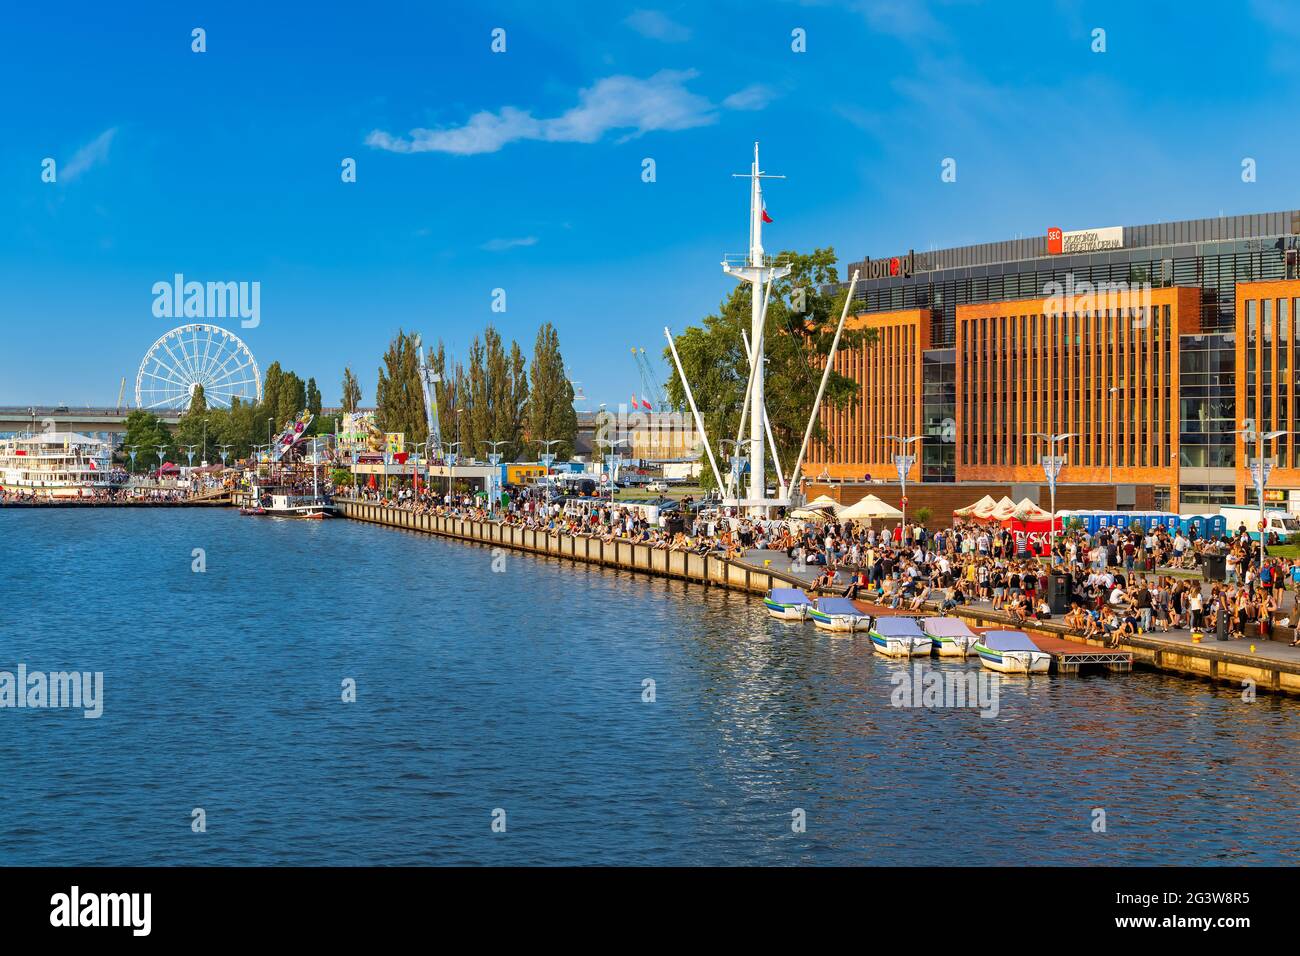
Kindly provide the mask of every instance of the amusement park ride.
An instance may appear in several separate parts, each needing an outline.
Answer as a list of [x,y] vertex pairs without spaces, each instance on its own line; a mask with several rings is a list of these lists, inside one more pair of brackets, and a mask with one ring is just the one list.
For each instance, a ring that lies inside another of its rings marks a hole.
[[[304,410],[275,437],[262,462],[258,463],[256,475],[252,482],[252,505],[241,509],[241,514],[262,515],[314,519],[322,519],[333,515],[334,505],[328,495],[322,493],[320,477],[321,462],[317,438],[308,438],[307,432],[314,418],[312,412]],[[309,460],[304,453],[308,445],[313,449]]]

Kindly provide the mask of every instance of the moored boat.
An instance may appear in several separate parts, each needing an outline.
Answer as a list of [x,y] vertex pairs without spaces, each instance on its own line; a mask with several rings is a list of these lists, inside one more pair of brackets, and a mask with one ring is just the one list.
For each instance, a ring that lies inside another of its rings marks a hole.
[[860,611],[852,600],[840,597],[823,597],[817,599],[807,611],[807,616],[818,629],[834,632],[851,632],[868,629],[871,621],[871,616]]
[[795,588],[773,588],[764,599],[764,604],[770,615],[776,619],[788,621],[804,621],[812,604],[805,591]]
[[0,490],[10,493],[30,495],[39,499],[67,499],[92,497],[125,483],[126,474],[112,470],[110,444],[97,438],[72,432],[45,431],[0,440]]
[[975,646],[983,666],[1001,673],[1025,674],[1049,672],[1051,663],[1051,655],[1039,649],[1024,631],[986,631]]
[[924,656],[930,653],[932,645],[932,639],[925,634],[913,618],[898,616],[881,616],[873,622],[870,629],[870,636],[875,650],[887,656],[898,657]]
[[949,617],[931,617],[922,619],[921,624],[923,630],[932,640],[934,649],[939,656],[965,658],[976,653],[974,649],[979,640],[978,635],[961,619]]

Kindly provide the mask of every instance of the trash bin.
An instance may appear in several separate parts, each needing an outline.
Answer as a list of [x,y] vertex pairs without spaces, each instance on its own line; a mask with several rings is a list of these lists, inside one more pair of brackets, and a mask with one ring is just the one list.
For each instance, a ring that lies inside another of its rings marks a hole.
[[1046,599],[1054,615],[1063,614],[1069,611],[1072,598],[1073,580],[1069,574],[1052,573],[1048,575]]
[[1222,554],[1203,554],[1201,562],[1203,579],[1207,581],[1214,581],[1221,582],[1225,580],[1226,574],[1226,556]]

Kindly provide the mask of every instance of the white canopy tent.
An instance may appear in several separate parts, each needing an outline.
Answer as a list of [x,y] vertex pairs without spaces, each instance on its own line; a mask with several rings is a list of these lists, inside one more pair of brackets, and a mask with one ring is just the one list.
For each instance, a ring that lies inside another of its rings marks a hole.
[[901,518],[904,512],[889,505],[874,495],[870,494],[857,502],[849,506],[839,513],[840,520],[853,520],[890,519]]

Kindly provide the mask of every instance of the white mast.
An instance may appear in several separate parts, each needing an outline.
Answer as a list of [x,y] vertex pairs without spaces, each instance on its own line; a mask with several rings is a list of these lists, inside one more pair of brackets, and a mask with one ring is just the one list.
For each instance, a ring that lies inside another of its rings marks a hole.
[[762,178],[785,178],[763,174],[759,162],[759,143],[754,143],[754,157],[750,173],[733,175],[750,178],[750,246],[747,260],[743,266],[735,266],[724,260],[723,271],[737,279],[751,284],[751,327],[750,338],[756,358],[751,374],[747,400],[750,411],[749,447],[750,477],[747,499],[734,503],[747,505],[752,515],[766,516],[770,506],[780,503],[766,498],[764,447],[766,428],[764,348],[764,297],[760,294],[765,283],[785,277],[790,271],[789,266],[777,266],[767,263],[762,246],[763,206],[761,184]]

